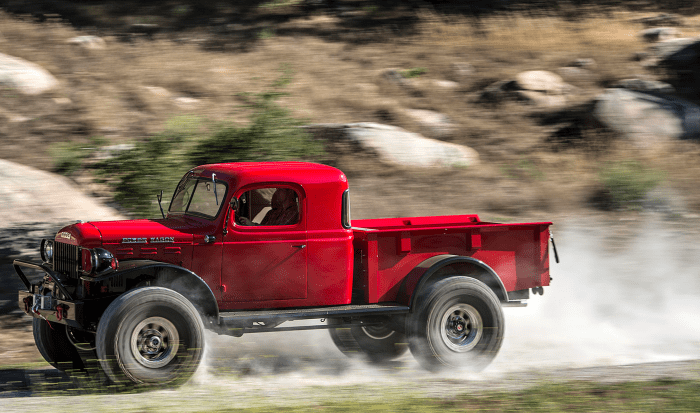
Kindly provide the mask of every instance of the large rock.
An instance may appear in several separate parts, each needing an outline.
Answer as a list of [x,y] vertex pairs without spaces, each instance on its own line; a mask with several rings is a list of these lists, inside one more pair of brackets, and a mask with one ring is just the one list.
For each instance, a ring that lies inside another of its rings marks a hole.
[[678,37],[679,31],[674,27],[656,27],[643,30],[638,35],[645,41],[650,42],[654,42],[670,40]]
[[601,123],[634,141],[638,145],[642,147],[653,147],[673,139],[700,139],[700,107],[692,103],[676,97],[664,97],[623,89],[607,89],[607,90],[596,99],[593,114]]
[[58,82],[56,78],[43,68],[35,64],[19,58],[0,53],[0,84],[11,87],[24,94],[31,95],[36,95],[50,90],[58,86]]
[[673,39],[656,43],[650,50],[654,64],[659,67],[665,70],[669,77],[669,81],[673,84],[678,92],[682,94],[691,95],[695,97],[700,96],[700,37],[686,38]]
[[488,87],[481,93],[481,101],[498,101],[506,99],[512,99],[537,106],[544,107],[553,107],[560,106],[566,103],[567,97],[575,88],[567,83],[558,75],[554,73],[546,71],[528,71],[517,74],[513,80],[496,82]]
[[673,86],[667,83],[655,80],[633,78],[629,79],[624,79],[619,81],[612,86],[637,91],[658,94],[671,94],[675,92]]
[[362,150],[374,153],[380,157],[385,162],[402,166],[429,168],[429,167],[437,167],[472,166],[479,164],[479,155],[474,149],[453,143],[449,143],[427,138],[419,134],[410,132],[398,127],[374,123],[354,123],[350,124],[325,124],[308,126],[312,131],[324,133],[331,132],[334,138],[351,142]]
[[447,115],[435,111],[419,109],[405,109],[403,113],[421,126],[430,136],[439,137],[446,137],[451,135],[456,130],[456,126]]

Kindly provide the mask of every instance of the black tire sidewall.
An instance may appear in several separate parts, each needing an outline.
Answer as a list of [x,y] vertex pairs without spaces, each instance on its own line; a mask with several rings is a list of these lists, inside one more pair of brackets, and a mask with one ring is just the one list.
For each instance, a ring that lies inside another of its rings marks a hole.
[[[147,287],[132,291],[120,297],[111,304],[99,324],[97,335],[97,351],[103,368],[112,381],[143,384],[179,384],[189,379],[198,366],[202,356],[204,344],[202,322],[194,307],[178,293],[161,287]],[[161,317],[171,322],[177,331],[179,338],[178,350],[174,358],[165,366],[158,368],[149,368],[139,362],[131,349],[131,340],[132,334],[139,324],[150,317]]]
[[[329,330],[330,335],[334,343],[341,352],[350,357],[365,355],[373,362],[380,362],[394,359],[405,353],[408,349],[406,336],[401,332],[393,330],[391,334],[385,337],[379,339],[371,336],[360,326],[354,325],[345,327],[333,328]],[[329,319],[328,324],[333,325],[335,324],[342,325],[342,323],[336,320]],[[392,325],[389,321],[388,325]]]
[[65,325],[57,323],[50,324],[46,321],[38,318],[33,318],[32,323],[33,336],[37,347],[40,353],[47,362],[60,371],[83,370],[85,367],[78,351],[68,338]]
[[[486,285],[477,280],[466,277],[454,277],[436,282],[424,294],[425,299],[409,319],[409,348],[422,366],[432,371],[447,367],[455,367],[473,371],[483,370],[493,359],[501,347],[504,331],[504,319],[498,298]],[[446,312],[456,304],[466,304],[472,307],[479,313],[482,323],[482,335],[475,347],[468,351],[462,352],[455,351],[446,345],[442,337],[442,320]]]

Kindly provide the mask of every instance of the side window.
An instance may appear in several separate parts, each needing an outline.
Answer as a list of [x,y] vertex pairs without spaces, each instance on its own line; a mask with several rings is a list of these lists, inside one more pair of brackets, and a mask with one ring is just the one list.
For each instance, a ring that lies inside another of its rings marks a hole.
[[287,225],[293,225],[299,222],[300,218],[300,212],[299,197],[294,189],[283,187],[266,187],[245,192],[240,197],[239,208],[236,218],[237,224],[249,226],[256,225],[268,226]]

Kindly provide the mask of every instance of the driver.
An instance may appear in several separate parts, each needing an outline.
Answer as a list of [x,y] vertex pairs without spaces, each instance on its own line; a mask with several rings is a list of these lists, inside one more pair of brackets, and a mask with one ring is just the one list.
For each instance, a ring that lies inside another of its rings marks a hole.
[[[298,208],[296,200],[296,195],[293,189],[286,188],[278,188],[272,196],[271,205],[271,210],[267,212],[259,225],[289,225],[296,223],[299,219]],[[238,222],[244,225],[258,225],[245,217],[240,217]]]

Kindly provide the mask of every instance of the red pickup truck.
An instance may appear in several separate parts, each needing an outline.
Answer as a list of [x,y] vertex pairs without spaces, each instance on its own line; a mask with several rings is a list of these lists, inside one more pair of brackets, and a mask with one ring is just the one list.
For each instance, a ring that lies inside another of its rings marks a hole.
[[[531,291],[542,294],[542,287],[549,285],[549,223],[501,224],[481,221],[476,215],[351,220],[347,177],[338,169],[323,165],[299,162],[231,163],[199,166],[186,173],[179,183],[164,218],[102,222],[79,222],[61,229],[53,240],[42,240],[40,264],[16,259],[13,266],[27,288],[19,292],[19,306],[32,317],[36,345],[47,362],[64,371],[84,369],[88,359],[99,359],[99,366],[113,382],[153,384],[178,383],[188,379],[200,363],[204,346],[204,329],[235,336],[248,333],[327,328],[339,349],[349,355],[362,354],[375,361],[397,357],[409,349],[423,367],[433,370],[446,366],[481,370],[493,359],[501,346],[504,329],[503,306],[523,306]],[[36,284],[29,281],[22,268],[44,271]],[[285,322],[315,319],[321,323],[279,327]]]

